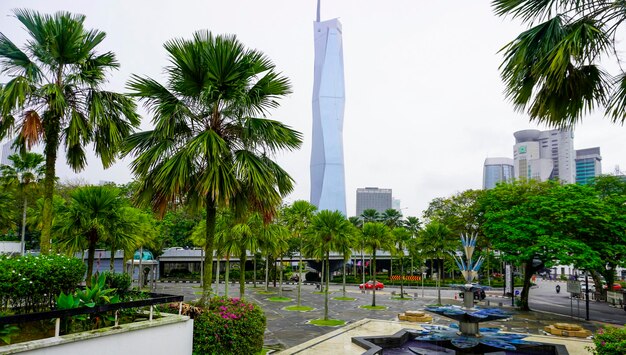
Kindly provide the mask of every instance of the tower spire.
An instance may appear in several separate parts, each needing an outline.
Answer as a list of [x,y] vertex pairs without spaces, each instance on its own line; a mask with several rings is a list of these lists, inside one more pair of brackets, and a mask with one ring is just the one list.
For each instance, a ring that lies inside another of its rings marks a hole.
[[320,22],[320,4],[321,0],[318,0],[317,3],[317,14],[316,21],[319,22]]

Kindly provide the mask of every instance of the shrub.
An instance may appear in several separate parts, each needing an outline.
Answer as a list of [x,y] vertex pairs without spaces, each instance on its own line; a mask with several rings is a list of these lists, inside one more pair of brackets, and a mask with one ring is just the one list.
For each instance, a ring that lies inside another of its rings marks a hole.
[[194,319],[194,333],[193,348],[194,354],[255,354],[262,350],[264,333],[266,324],[266,318],[263,312],[257,305],[235,298],[212,298],[210,306]]
[[107,288],[113,289],[117,290],[114,292],[121,297],[125,296],[128,292],[130,288],[131,284],[131,278],[129,274],[123,273],[116,273],[108,271],[103,273],[106,278],[106,284]]
[[594,354],[607,355],[626,354],[626,327],[613,327],[607,326],[598,330],[594,336],[594,341],[595,347]]
[[87,266],[79,259],[58,255],[27,255],[19,257],[12,257],[0,256],[0,300],[2,309],[11,308],[15,313],[31,312],[49,309],[54,303],[54,298],[62,292],[67,293],[73,292],[84,277]]

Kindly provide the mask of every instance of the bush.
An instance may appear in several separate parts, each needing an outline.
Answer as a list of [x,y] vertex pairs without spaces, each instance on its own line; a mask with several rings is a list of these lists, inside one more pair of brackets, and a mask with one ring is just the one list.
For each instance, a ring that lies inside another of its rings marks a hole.
[[595,346],[594,354],[609,355],[626,354],[626,327],[620,327],[622,328],[606,326],[597,331],[593,339]]
[[261,351],[263,346],[263,339],[266,323],[266,318],[263,312],[257,305],[235,298],[213,298],[208,309],[206,309],[194,319],[193,354],[255,354]]
[[19,257],[12,257],[0,256],[0,300],[2,309],[10,308],[16,313],[40,311],[49,309],[54,303],[55,297],[61,293],[72,293],[83,279],[86,269],[85,264],[79,259],[58,255],[28,255]]
[[131,278],[129,274],[123,273],[116,273],[108,271],[103,273],[106,278],[106,287],[112,289],[116,289],[115,293],[121,297],[125,296],[129,290],[131,285]]

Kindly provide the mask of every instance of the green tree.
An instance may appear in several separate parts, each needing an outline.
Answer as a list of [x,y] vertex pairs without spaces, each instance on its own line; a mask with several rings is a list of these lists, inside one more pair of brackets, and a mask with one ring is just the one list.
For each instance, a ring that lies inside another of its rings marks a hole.
[[[88,186],[74,190],[67,208],[60,214],[56,228],[58,232],[60,245],[74,252],[82,249],[86,243],[88,251],[88,256],[86,282],[90,287],[96,246],[99,242],[103,242],[115,235],[119,235],[123,233],[134,233],[138,227],[135,222],[122,223],[123,219],[129,217],[124,208],[124,202],[116,188],[108,186]],[[117,230],[117,227],[122,227],[122,230]]]
[[406,245],[410,253],[411,265],[410,270],[411,268],[411,275],[413,275],[414,267],[414,262],[415,250],[414,245],[416,242],[418,234],[422,227],[421,222],[418,217],[412,216],[408,216],[403,223],[404,227],[412,234],[411,242]]
[[[444,257],[447,252],[455,249],[451,238],[453,234],[451,230],[444,224],[436,220],[432,220],[420,231],[418,244],[422,254],[433,259],[441,260],[442,262],[437,272],[437,280],[436,278],[438,304],[441,304],[441,282],[443,271],[443,264]],[[434,263],[431,263],[431,270],[434,270]]]
[[214,36],[204,30],[195,33],[191,40],[175,39],[164,43],[171,65],[166,68],[168,78],[165,86],[150,78],[133,76],[129,84],[132,95],[140,99],[153,117],[155,129],[133,135],[129,138],[125,153],[137,156],[130,167],[140,179],[141,185],[137,194],[139,200],[150,204],[162,213],[170,206],[181,202],[196,208],[204,207],[206,212],[205,261],[202,302],[207,302],[211,284],[217,207],[225,204],[235,196],[245,194],[251,207],[265,216],[271,216],[284,195],[293,189],[293,179],[269,157],[278,151],[297,149],[301,144],[301,135],[282,123],[264,118],[269,110],[278,106],[278,100],[291,92],[288,79],[277,73],[274,64],[259,51],[246,49],[234,36]]
[[399,226],[403,223],[402,218],[402,213],[399,211],[395,209],[386,209],[380,216],[380,221],[384,223],[386,225],[391,229],[393,229]]
[[306,233],[310,236],[309,242],[312,246],[323,254],[323,261],[325,264],[325,277],[324,275],[325,285],[324,320],[328,320],[328,300],[330,269],[329,255],[331,250],[335,250],[335,243],[340,243],[349,239],[352,234],[352,226],[341,212],[337,211],[321,210],[312,219],[311,223]]
[[0,90],[0,138],[10,135],[17,136],[16,142],[20,145],[29,147],[43,140],[45,160],[44,207],[40,247],[42,254],[48,254],[50,247],[53,213],[53,197],[55,181],[55,167],[58,149],[63,145],[69,166],[75,171],[81,171],[87,164],[85,145],[92,144],[104,167],[109,167],[116,159],[121,144],[127,136],[140,122],[132,100],[121,94],[102,90],[108,72],[120,66],[112,52],[97,53],[96,47],[105,39],[105,32],[84,28],[85,16],[61,12],[49,15],[27,10],[14,10],[15,15],[24,27],[30,37],[22,50],[4,35],[0,33],[0,64],[4,73],[8,73],[11,78]]
[[311,221],[317,208],[309,202],[304,200],[295,201],[284,209],[284,219],[293,236],[298,239],[299,249],[298,279],[297,298],[297,307],[301,306],[301,291],[303,268],[303,244],[304,240],[303,233],[310,224]]
[[578,268],[593,269],[605,268],[604,254],[613,252],[622,253],[626,240],[625,217],[626,205],[605,204],[591,187],[573,184],[563,185],[553,182],[540,183],[531,181],[498,186],[487,193],[483,204],[485,211],[484,232],[493,244],[494,248],[503,252],[505,260],[523,265],[524,269],[523,281],[524,285],[521,295],[521,308],[529,311],[528,298],[531,276],[543,267],[550,267],[554,264],[572,264]]
[[21,233],[21,254],[24,255],[25,249],[25,242],[28,196],[28,189],[33,185],[41,181],[44,175],[44,157],[36,153],[27,152],[22,155],[13,154],[8,157],[13,165],[4,165],[0,166],[0,173],[3,186],[12,185],[16,187],[23,200],[23,207]]
[[626,117],[626,76],[621,69],[616,75],[612,75],[600,65],[601,57],[605,62],[607,57],[619,61],[619,49],[615,38],[625,18],[623,3],[613,1],[493,0],[494,12],[500,16],[510,16],[530,26],[502,49],[504,61],[500,67],[503,80],[506,86],[506,94],[517,110],[528,112],[530,119],[553,126],[573,126],[587,113],[598,107],[605,107],[607,116],[614,122],[624,124]]
[[[393,247],[393,241],[391,231],[387,226],[379,222],[365,222],[361,231],[366,250],[370,252],[372,256],[372,274],[374,285],[376,285],[376,250],[391,250]],[[376,306],[376,288],[374,286],[372,296],[372,306]]]
[[5,233],[10,229],[15,226],[14,218],[12,209],[12,205],[14,201],[14,196],[10,191],[6,189],[2,189],[0,192],[0,230]]

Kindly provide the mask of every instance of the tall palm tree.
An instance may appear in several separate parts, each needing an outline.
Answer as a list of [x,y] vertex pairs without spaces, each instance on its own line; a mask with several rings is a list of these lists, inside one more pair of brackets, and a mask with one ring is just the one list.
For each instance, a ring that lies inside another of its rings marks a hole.
[[329,256],[330,252],[336,247],[335,244],[341,240],[345,240],[349,239],[353,232],[352,226],[341,212],[337,211],[321,210],[314,216],[306,233],[311,237],[310,242],[319,250],[324,254],[325,270],[325,287],[324,320],[328,320],[328,298],[330,270]]
[[386,209],[380,216],[380,221],[384,223],[386,225],[391,229],[393,229],[403,224],[402,217],[402,213],[399,211],[395,209]]
[[397,227],[392,230],[393,239],[395,244],[392,255],[394,254],[400,256],[400,264],[401,268],[400,273],[401,285],[401,298],[404,298],[404,292],[403,290],[405,274],[404,269],[404,263],[405,251],[409,246],[413,238],[412,234],[409,230],[404,227]]
[[169,56],[170,66],[166,67],[167,85],[162,85],[152,78],[133,76],[128,85],[133,95],[143,102],[146,108],[153,117],[154,130],[133,134],[129,139],[125,152],[137,156],[130,166],[142,183],[137,195],[140,201],[151,204],[154,209],[164,212],[169,205],[183,202],[195,208],[204,207],[206,212],[205,261],[202,303],[208,300],[211,282],[217,207],[225,204],[237,195],[245,194],[253,210],[261,212],[264,218],[271,216],[284,195],[293,190],[292,178],[269,157],[278,151],[298,149],[301,144],[301,135],[282,123],[264,118],[269,110],[278,106],[278,99],[290,93],[289,80],[277,73],[274,64],[259,51],[246,49],[234,36],[214,36],[205,30],[194,33],[192,40],[176,39],[166,42],[164,46]]
[[305,200],[296,200],[289,206],[284,209],[284,219],[293,236],[299,240],[298,288],[297,289],[297,306],[301,306],[301,291],[303,268],[303,233],[310,224],[311,220],[313,217],[317,207]]
[[360,216],[364,223],[371,222],[376,222],[380,221],[381,217],[381,215],[377,210],[373,209],[365,209]]
[[[376,285],[376,250],[391,250],[393,247],[393,243],[391,231],[385,224],[378,222],[368,222],[364,224],[361,232],[365,242],[365,246],[372,256],[372,274],[374,285]],[[376,288],[374,286],[372,296],[372,306],[376,306]]]
[[61,12],[49,15],[29,10],[15,10],[14,14],[25,28],[30,37],[22,50],[4,35],[0,34],[0,64],[4,73],[8,73],[11,78],[0,90],[0,139],[8,135],[17,136],[16,141],[19,145],[29,147],[43,140],[44,145],[45,165],[43,224],[40,246],[42,254],[47,254],[50,249],[53,210],[52,206],[55,181],[55,166],[58,148],[64,147],[67,162],[74,171],[81,171],[87,164],[85,145],[92,144],[104,167],[109,167],[116,159],[121,144],[128,135],[140,122],[133,101],[123,94],[102,90],[108,72],[120,67],[113,52],[98,53],[96,47],[107,37],[103,31],[84,28],[85,16]]
[[[118,190],[109,186],[86,186],[75,190],[72,194],[68,206],[59,217],[57,227],[60,245],[70,248],[76,245],[83,245],[79,241],[86,241],[88,249],[88,259],[86,280],[88,287],[90,285],[96,246],[99,242],[104,241],[118,233],[133,233],[139,229],[135,221],[124,223],[120,222],[128,216],[123,211],[124,204]],[[124,231],[115,229],[123,225]]]
[[[424,254],[429,256],[434,259],[435,258],[443,260],[444,254],[448,251],[454,249],[449,239],[452,234],[451,230],[445,225],[435,220],[436,221],[430,221],[420,233],[420,239],[419,243],[421,249]],[[443,269],[443,265],[439,264],[438,276],[436,281],[437,285],[437,290],[438,304],[441,304],[441,281]]]
[[[412,234],[412,239],[414,243],[418,235],[419,230],[421,230],[421,222],[418,217],[413,216],[409,216],[404,220],[403,224],[406,229]],[[411,275],[413,275],[413,271],[414,269],[413,265],[414,253],[411,253]],[[412,250],[410,243],[408,246],[410,251],[411,250]]]
[[4,186],[11,185],[16,186],[18,191],[22,195],[23,201],[22,225],[21,229],[21,254],[24,255],[25,251],[25,243],[26,221],[28,201],[27,191],[32,185],[37,183],[43,179],[45,166],[43,165],[44,157],[36,153],[26,152],[22,155],[12,154],[8,158],[12,163],[12,165],[4,165],[0,166],[1,181]]
[[360,231],[350,223],[350,229],[349,233],[345,233],[337,235],[334,240],[332,246],[334,251],[338,252],[342,255],[343,259],[342,268],[342,289],[343,297],[346,297],[346,265],[350,258],[353,249],[358,243],[357,237],[360,233]]

